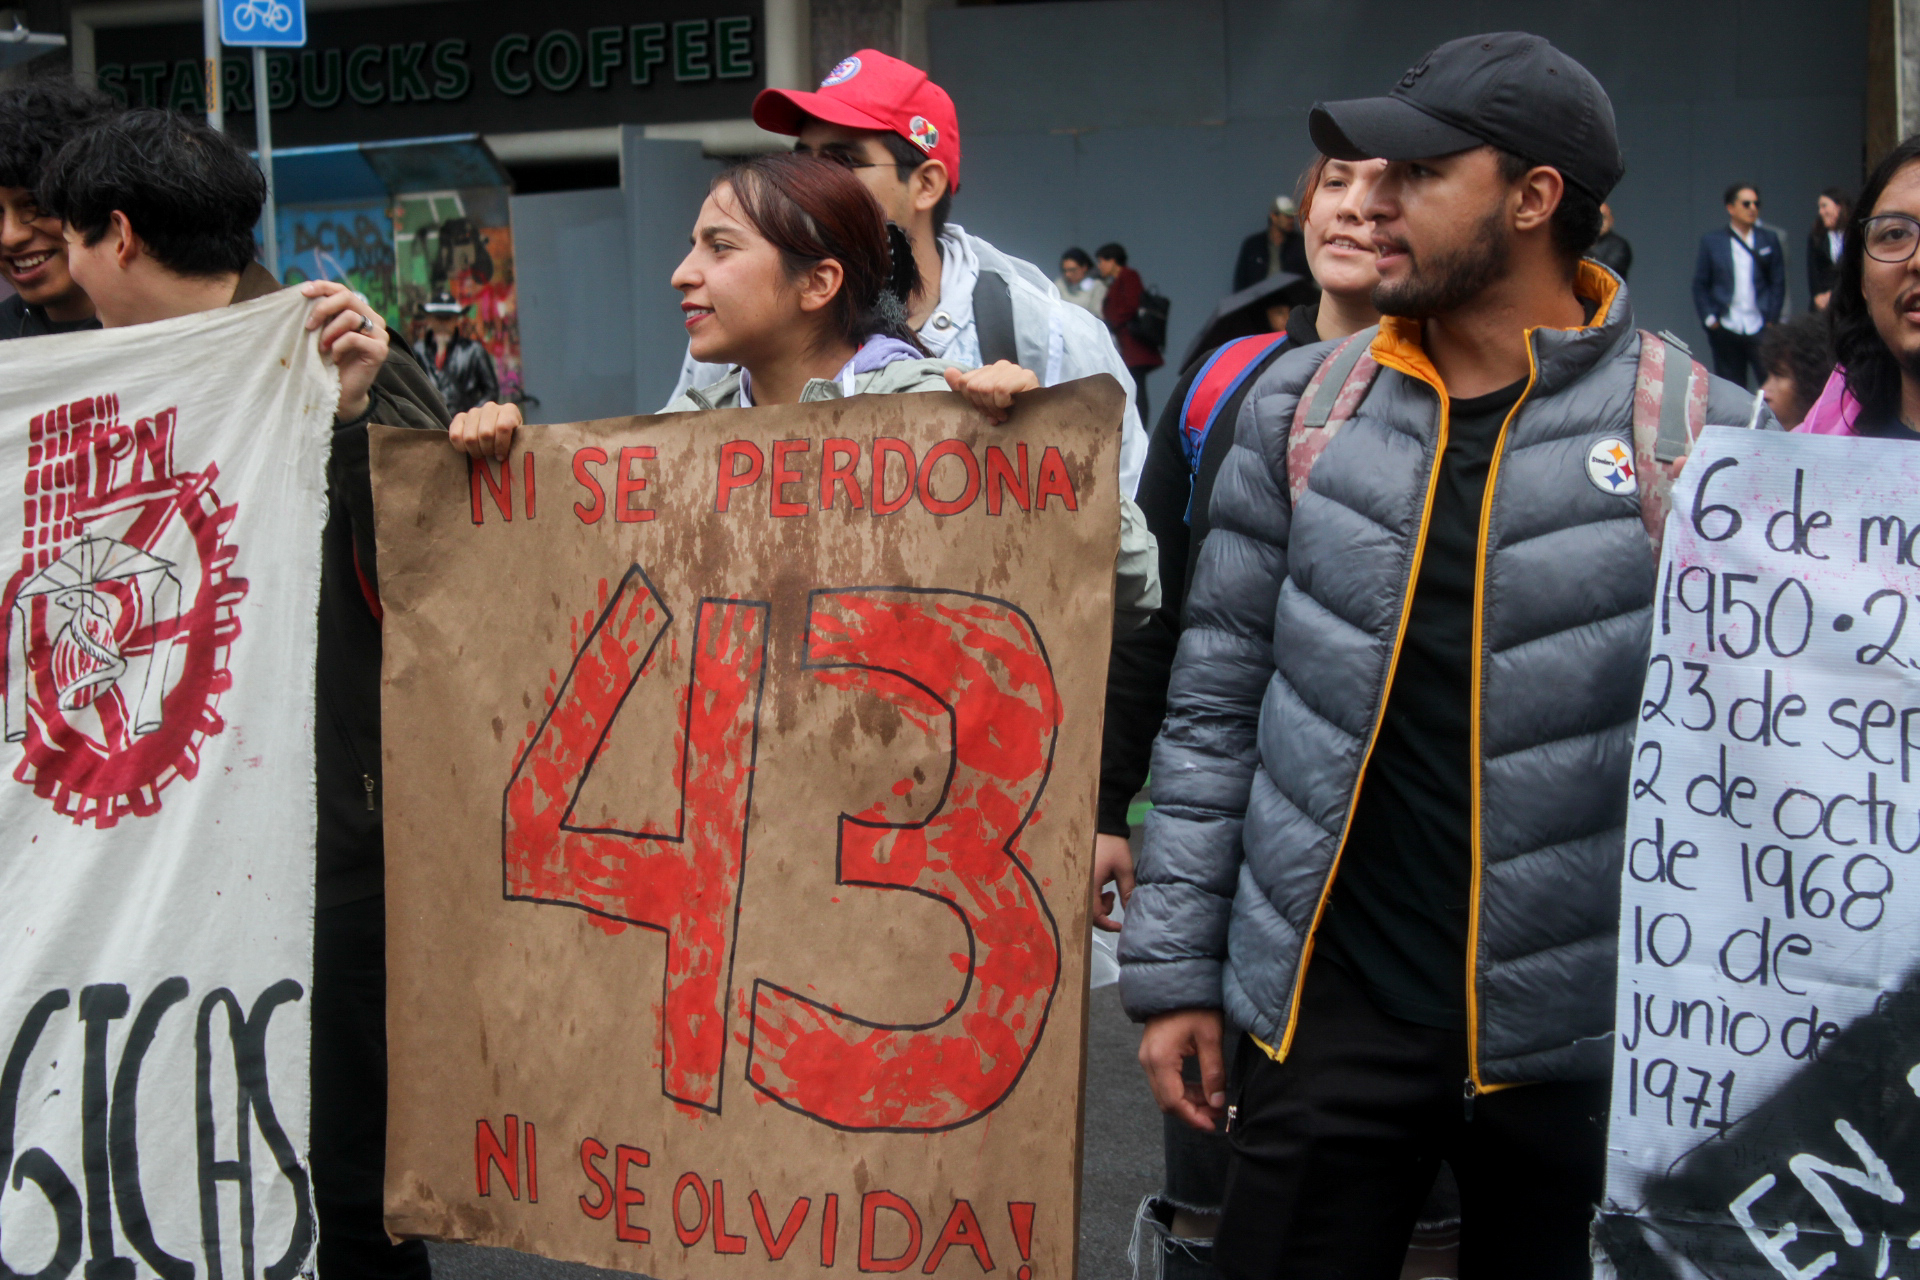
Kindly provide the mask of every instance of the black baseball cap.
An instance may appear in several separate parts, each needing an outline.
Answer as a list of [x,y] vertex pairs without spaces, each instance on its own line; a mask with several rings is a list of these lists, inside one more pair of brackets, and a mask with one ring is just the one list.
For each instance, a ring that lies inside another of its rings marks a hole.
[[1315,147],[1330,158],[1408,160],[1444,156],[1487,144],[1559,171],[1566,181],[1602,201],[1624,173],[1611,102],[1603,88],[1584,67],[1539,36],[1519,31],[1468,36],[1437,47],[1404,75],[1388,96],[1315,104],[1308,123]]

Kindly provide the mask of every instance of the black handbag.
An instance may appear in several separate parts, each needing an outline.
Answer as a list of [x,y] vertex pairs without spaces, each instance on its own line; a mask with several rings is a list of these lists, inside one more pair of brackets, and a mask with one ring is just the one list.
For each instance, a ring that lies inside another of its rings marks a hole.
[[1143,287],[1139,308],[1128,323],[1128,329],[1132,336],[1158,353],[1164,350],[1167,338],[1170,301],[1167,297],[1151,287]]

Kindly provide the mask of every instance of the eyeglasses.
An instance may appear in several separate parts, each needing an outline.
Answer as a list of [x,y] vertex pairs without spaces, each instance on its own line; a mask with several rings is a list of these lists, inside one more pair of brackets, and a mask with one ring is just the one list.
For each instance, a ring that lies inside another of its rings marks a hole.
[[1742,207],[1760,208],[1761,202],[1757,199],[1736,200],[1735,205]]
[[816,151],[803,146],[796,146],[793,150],[795,155],[804,155],[829,161],[849,170],[858,170],[870,168],[887,167],[881,164],[866,162],[856,159],[853,153],[837,147]]
[[1908,214],[1892,213],[1866,218],[1863,223],[1863,246],[1867,255],[1877,261],[1892,264],[1904,263],[1911,259],[1920,243],[1920,220]]

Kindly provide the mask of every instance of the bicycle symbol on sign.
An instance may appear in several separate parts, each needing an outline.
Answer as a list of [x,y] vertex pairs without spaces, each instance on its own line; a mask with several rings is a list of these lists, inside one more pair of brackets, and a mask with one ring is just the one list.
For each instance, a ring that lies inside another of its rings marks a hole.
[[234,28],[243,32],[252,30],[257,22],[268,30],[283,33],[289,31],[293,25],[294,15],[292,7],[277,0],[242,0],[232,11],[232,20]]

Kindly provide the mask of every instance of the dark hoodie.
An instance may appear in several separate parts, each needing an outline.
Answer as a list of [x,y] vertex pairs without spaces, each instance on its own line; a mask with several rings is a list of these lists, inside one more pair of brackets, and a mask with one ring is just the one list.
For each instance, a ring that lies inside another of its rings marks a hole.
[[[323,909],[382,894],[384,888],[380,716],[381,627],[367,428],[370,422],[417,429],[444,430],[452,419],[427,376],[404,342],[395,340],[370,392],[370,410],[355,422],[335,425],[327,479],[328,516],[324,527],[316,666],[317,906]],[[255,262],[242,274],[232,302],[238,304],[264,296],[280,287],[269,272]]]
[[[1097,828],[1100,833],[1128,837],[1127,807],[1147,780],[1153,741],[1165,716],[1167,691],[1182,623],[1188,583],[1209,528],[1209,509],[1215,474],[1230,447],[1240,405],[1259,377],[1246,377],[1236,394],[1222,404],[1196,470],[1188,465],[1181,439],[1181,415],[1195,376],[1221,340],[1196,346],[1152,433],[1136,500],[1158,542],[1162,606],[1143,627],[1115,639],[1109,666]],[[1287,340],[1275,346],[1262,363],[1270,363],[1281,354],[1320,341],[1316,328],[1318,303],[1293,307],[1287,326]]]
[[18,294],[12,294],[0,300],[0,340],[40,336],[101,328],[100,322],[94,318],[64,322],[50,320],[43,309],[26,303]]

